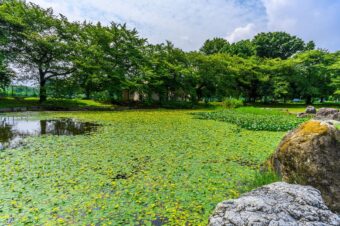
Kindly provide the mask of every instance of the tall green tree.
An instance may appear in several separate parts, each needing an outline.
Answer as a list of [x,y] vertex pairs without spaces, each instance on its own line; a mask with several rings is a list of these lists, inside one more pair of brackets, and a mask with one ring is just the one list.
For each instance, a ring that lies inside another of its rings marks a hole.
[[252,42],[254,44],[257,56],[261,57],[272,58],[277,58],[286,59],[290,57],[297,52],[305,50],[305,44],[303,40],[295,36],[293,36],[285,32],[270,32],[266,33],[260,33],[255,36]]
[[0,26],[5,27],[9,32],[9,41],[6,48],[13,53],[12,62],[17,64],[21,68],[25,69],[25,78],[38,82],[40,89],[40,102],[45,101],[47,97],[46,88],[47,81],[56,77],[66,76],[72,73],[74,69],[71,59],[76,55],[75,51],[76,49],[74,43],[76,38],[73,32],[78,25],[69,23],[65,17],[61,16],[54,16],[52,8],[44,9],[35,4],[14,0],[12,1],[5,1],[0,6]]
[[90,99],[92,94],[95,92],[104,91],[105,84],[108,80],[108,76],[106,70],[112,62],[108,58],[105,54],[105,48],[109,48],[109,44],[112,37],[108,30],[99,23],[95,25],[91,23],[83,22],[80,27],[78,46],[78,54],[73,60],[76,70],[73,74],[75,78],[71,81],[76,81],[82,89],[86,99]]
[[267,89],[268,85],[267,85],[270,78],[268,74],[263,72],[262,63],[263,59],[262,59],[256,57],[252,57],[247,59],[239,58],[234,66],[237,71],[237,85],[238,89],[242,92],[248,102],[255,102],[256,100],[261,99],[262,96],[267,94],[267,90],[265,90],[264,87]]
[[12,72],[8,67],[7,62],[6,62],[4,54],[1,54],[1,51],[0,53],[0,89],[3,89],[9,85],[14,76],[13,70]]
[[331,86],[332,82],[332,71],[329,67],[335,63],[335,59],[333,55],[321,50],[312,50],[296,55],[294,58],[296,65],[296,73],[294,76],[293,84],[300,96],[306,100],[306,104],[312,104],[313,98],[317,97],[321,99],[321,101],[326,97],[330,95],[334,92],[334,87]]
[[145,63],[145,59],[143,54],[146,42],[146,40],[139,37],[138,32],[134,29],[130,30],[124,25],[112,23],[106,29],[105,36],[101,39],[101,43],[100,45],[104,53],[103,68],[105,80],[104,88],[109,92],[112,100],[116,97],[120,98],[123,90],[133,90],[137,87],[134,87],[135,83],[130,82],[136,77],[140,77],[142,72],[143,66]]
[[222,38],[214,38],[211,40],[207,39],[201,48],[200,51],[201,52],[208,55],[212,54],[221,53],[225,53],[229,51],[230,47],[230,43],[226,40]]
[[340,51],[338,51],[333,54],[332,54],[334,58],[334,62],[333,63],[329,68],[331,72],[332,76],[332,81],[331,85],[334,90],[334,91],[333,95],[337,97],[337,98],[340,97]]
[[229,52],[233,55],[237,55],[241,57],[248,57],[256,55],[255,48],[254,44],[249,40],[242,40],[235,43],[231,44],[230,50]]

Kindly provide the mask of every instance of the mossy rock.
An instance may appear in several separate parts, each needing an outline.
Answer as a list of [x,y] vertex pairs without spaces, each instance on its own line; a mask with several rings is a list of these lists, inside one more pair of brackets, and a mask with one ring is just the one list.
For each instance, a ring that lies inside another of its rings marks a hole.
[[281,176],[284,181],[291,183],[296,183],[304,185],[310,185],[320,190],[325,201],[333,211],[340,212],[340,131],[336,129],[334,125],[328,122],[312,120],[301,125],[300,127],[289,133],[284,137],[276,151],[267,164]]

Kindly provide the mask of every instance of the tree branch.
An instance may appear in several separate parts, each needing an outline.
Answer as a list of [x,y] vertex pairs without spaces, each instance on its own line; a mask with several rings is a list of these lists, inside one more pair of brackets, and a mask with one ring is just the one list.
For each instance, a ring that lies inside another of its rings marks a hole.
[[47,80],[54,77],[61,76],[65,76],[74,72],[76,70],[74,69],[70,69],[70,70],[60,73],[55,72],[51,71],[46,71],[46,74],[50,74],[50,75],[45,77],[46,81]]

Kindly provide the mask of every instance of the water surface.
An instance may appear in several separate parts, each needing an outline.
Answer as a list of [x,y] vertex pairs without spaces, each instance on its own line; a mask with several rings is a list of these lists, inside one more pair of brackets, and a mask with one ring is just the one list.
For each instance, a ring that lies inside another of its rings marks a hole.
[[0,150],[6,148],[15,147],[19,145],[22,141],[22,139],[28,136],[51,135],[57,135],[55,136],[64,135],[70,136],[86,134],[95,131],[98,125],[93,123],[79,121],[75,119],[71,118],[63,118],[59,119],[43,120],[35,119],[30,117],[4,116],[0,116]]

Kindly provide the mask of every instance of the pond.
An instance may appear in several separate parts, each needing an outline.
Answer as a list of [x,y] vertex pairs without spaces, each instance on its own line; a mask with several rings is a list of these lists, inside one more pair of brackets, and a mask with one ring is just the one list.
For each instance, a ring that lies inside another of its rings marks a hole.
[[17,146],[21,143],[23,138],[30,136],[49,135],[65,135],[70,136],[86,134],[95,131],[98,126],[98,124],[87,122],[82,122],[72,118],[67,118],[44,120],[35,119],[28,116],[21,117],[13,116],[0,116],[0,150],[7,148],[12,148]]

